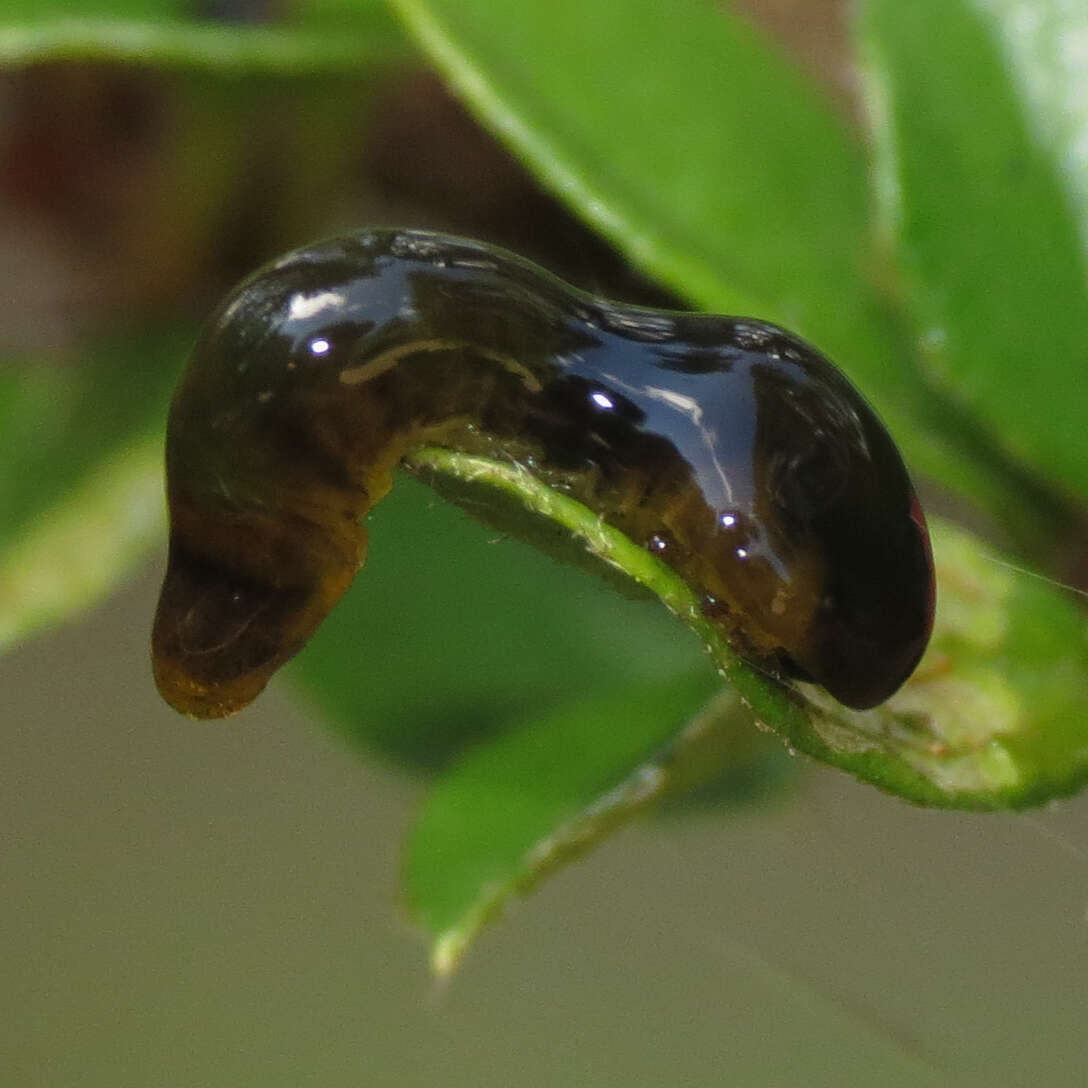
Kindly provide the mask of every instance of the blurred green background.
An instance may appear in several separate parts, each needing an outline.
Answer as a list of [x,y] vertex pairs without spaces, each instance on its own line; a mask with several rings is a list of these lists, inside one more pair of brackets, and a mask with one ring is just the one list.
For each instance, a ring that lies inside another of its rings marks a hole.
[[[159,702],[149,675],[147,638],[163,553],[92,614],[0,657],[5,706],[0,795],[0,1085],[391,1085],[539,1086],[1084,1084],[1088,949],[1088,802],[1080,798],[1021,816],[918,811],[828,768],[769,749],[763,800],[675,812],[634,825],[509,909],[450,982],[437,987],[426,971],[425,946],[399,906],[402,843],[426,791],[422,770],[441,764],[462,744],[530,711],[561,670],[565,688],[589,691],[599,674],[668,676],[691,650],[654,604],[630,601],[446,510],[421,487],[403,485],[375,515],[370,575],[314,653],[237,720],[206,725],[184,721]],[[367,222],[457,229],[522,250],[586,287],[640,302],[670,300],[558,205],[467,114],[379,14],[366,48],[345,39],[342,73],[286,83],[281,69],[306,65],[306,42],[255,47],[246,80],[181,61],[159,69],[73,58],[62,34],[41,37],[39,57],[0,80],[0,248],[6,356],[47,359],[33,386],[0,385],[3,509],[30,518],[50,473],[77,475],[123,433],[138,458],[159,456],[140,410],[154,404],[156,424],[195,323],[235,278],[285,247]],[[751,11],[829,94],[844,119],[856,113],[838,2],[752,0]],[[161,503],[154,487],[111,515],[131,527],[132,548],[163,537]],[[204,4],[229,29],[276,13],[270,5]],[[62,568],[82,562],[78,534],[69,551],[27,553]],[[313,33],[338,24],[340,5],[314,5]],[[555,601],[535,630],[523,618],[533,599]],[[449,625],[438,639],[426,620],[442,607]],[[107,418],[90,399],[115,388]],[[336,687],[357,658],[357,686]]]

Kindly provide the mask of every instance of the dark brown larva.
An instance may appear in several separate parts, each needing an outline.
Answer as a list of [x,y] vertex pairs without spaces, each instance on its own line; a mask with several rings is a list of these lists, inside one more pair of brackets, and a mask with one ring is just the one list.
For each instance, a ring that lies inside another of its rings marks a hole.
[[167,443],[170,555],[153,633],[154,673],[163,696],[180,711],[203,718],[229,714],[250,703],[277,668],[300,649],[351,582],[366,553],[362,519],[391,487],[394,468],[409,450],[424,443],[516,460],[661,557],[694,589],[742,655],[787,675],[818,683],[848,707],[868,707],[890,696],[913,670],[928,640],[933,613],[933,574],[924,520],[899,454],[876,416],[841,374],[811,346],[776,326],[749,319],[657,311],[618,305],[578,292],[524,260],[487,245],[423,231],[367,231],[294,252],[253,275],[228,298],[206,328],[172,404]]

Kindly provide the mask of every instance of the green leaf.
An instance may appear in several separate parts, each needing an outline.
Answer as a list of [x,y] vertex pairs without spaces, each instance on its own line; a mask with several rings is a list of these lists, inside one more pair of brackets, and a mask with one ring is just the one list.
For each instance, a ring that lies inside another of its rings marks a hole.
[[1003,57],[1029,119],[1028,124],[1035,142],[1058,167],[1058,176],[1078,223],[1082,247],[1088,252],[1088,149],[1085,142],[1088,131],[1088,66],[1085,62],[1085,43],[1088,38],[1088,8],[1074,0],[979,0],[976,7],[999,41]]
[[163,533],[161,429],[169,391],[187,336],[172,331],[99,343],[76,363],[62,364],[55,360],[8,364],[0,373],[0,650],[41,627],[61,620],[97,601]]
[[620,8],[610,0],[532,0],[506,7],[486,0],[394,0],[394,7],[469,104],[565,199],[636,262],[662,281],[707,308],[757,315],[795,328],[849,359],[876,386],[895,387],[894,364],[871,353],[885,333],[872,312],[862,267],[865,251],[867,192],[861,152],[822,97],[744,21],[699,0],[629,0]]
[[[408,846],[404,883],[409,906],[433,939],[432,962],[437,974],[449,974],[480,929],[512,894],[525,892],[549,871],[586,851],[625,821],[661,798],[671,781],[674,745],[661,752],[715,689],[713,677],[705,672],[655,684],[639,683],[556,710],[478,750],[446,775],[431,792]],[[720,712],[717,707],[691,724],[687,733],[697,736],[714,729]]]
[[353,0],[341,3],[332,0],[301,2],[292,16],[275,25],[220,22],[192,15],[198,5],[170,0],[9,0],[0,19],[0,64],[24,64],[52,60],[134,61],[147,64],[256,73],[299,74],[357,71],[361,65],[405,55],[408,47],[379,0]]
[[[971,535],[938,522],[932,529],[940,594],[933,642],[915,675],[887,704],[864,713],[846,710],[813,686],[789,690],[739,660],[703,615],[692,592],[655,557],[601,522],[592,511],[540,484],[517,467],[434,448],[414,452],[409,463],[449,490],[449,478],[471,485],[480,503],[487,488],[521,505],[530,514],[559,528],[588,552],[654,593],[702,637],[728,688],[700,716],[693,713],[715,684],[706,672],[679,672],[665,680],[627,679],[612,690],[528,715],[522,728],[481,744],[443,777],[428,800],[409,845],[405,876],[407,900],[433,941],[432,962],[438,974],[450,974],[471,942],[511,895],[525,892],[552,869],[591,848],[627,819],[667,796],[688,792],[737,763],[738,737],[760,725],[773,727],[790,745],[915,803],[967,809],[997,809],[1038,803],[1079,789],[1088,779],[1088,642],[1082,613],[1050,583],[1028,575],[983,548]],[[496,672],[501,675],[510,660],[501,656]],[[427,685],[425,663],[418,686]]]
[[[625,600],[604,582],[465,516],[450,503],[436,500],[434,492],[403,475],[370,519],[367,565],[291,670],[322,714],[357,742],[413,769],[432,770],[447,764],[466,748],[562,701],[586,696],[628,682],[662,679],[702,666],[709,676],[713,671],[693,633],[685,631],[651,599]],[[458,497],[471,508],[473,497],[463,494]]]
[[1055,0],[918,0],[865,0],[857,32],[866,63],[865,89],[873,132],[882,235],[898,272],[924,371],[932,384],[984,427],[1003,450],[1063,486],[1088,495],[1088,384],[1078,379],[1088,359],[1088,170],[1084,64],[1073,61],[1088,32],[1088,8]]
[[941,522],[931,523],[939,592],[936,622],[932,643],[914,676],[898,694],[882,706],[866,712],[846,711],[815,691],[807,690],[812,725],[787,736],[796,746],[916,802],[965,809],[1021,808],[1079,791],[1088,781],[1088,643],[1083,612],[1062,588],[1003,559],[966,532]]
[[1001,515],[1015,511],[1017,532],[1027,550],[1052,537],[1065,513],[1024,485],[1023,474],[1007,464],[924,388],[885,277],[873,261],[867,168],[859,145],[826,100],[745,21],[707,0],[626,0],[525,0],[515,5],[497,5],[488,0],[389,0],[413,34],[469,105],[554,191],[642,268],[705,310],[749,315],[779,322],[813,341],[851,376],[880,413],[914,469]]
[[858,713],[841,707],[813,685],[788,688],[741,661],[701,610],[695,593],[654,556],[599,520],[596,514],[513,466],[439,449],[416,450],[410,460],[416,467],[495,489],[565,531],[587,551],[652,592],[699,635],[726,682],[761,721],[785,737],[790,745],[908,800],[922,804],[970,809],[993,809],[1028,805],[1078,790],[1088,778],[1088,647],[1083,616],[1076,605],[1047,581],[1020,573],[969,534],[938,522],[931,526],[939,590],[935,629],[929,650],[912,679],[890,701],[873,710]]
[[0,553],[0,652],[35,632],[68,619],[99,602],[165,535],[161,436],[124,445],[88,470],[80,483],[58,497],[37,522]]

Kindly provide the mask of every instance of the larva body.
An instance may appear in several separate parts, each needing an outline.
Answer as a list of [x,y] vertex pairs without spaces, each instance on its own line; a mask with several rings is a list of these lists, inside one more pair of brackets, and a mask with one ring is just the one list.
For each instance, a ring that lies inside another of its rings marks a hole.
[[426,443],[517,461],[659,555],[699,594],[741,653],[764,665],[820,684],[845,705],[864,708],[887,698],[911,673],[927,642],[932,621],[933,575],[924,521],[901,457],[873,412],[839,372],[810,346],[778,327],[747,319],[656,311],[617,305],[577,291],[518,257],[479,243],[421,231],[371,231],[296,251],[255,274],[229,297],[204,331],[171,407],[167,447],[170,556],[153,635],[156,678],[164,697],[179,710],[202,718],[232,713],[253,700],[276,669],[299,650],[352,580],[365,555],[364,515],[389,491],[395,466],[411,448]]

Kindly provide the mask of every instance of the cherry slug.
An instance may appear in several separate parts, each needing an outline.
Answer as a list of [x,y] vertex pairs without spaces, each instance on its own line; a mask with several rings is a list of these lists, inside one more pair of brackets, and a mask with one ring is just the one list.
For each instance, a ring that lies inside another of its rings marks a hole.
[[925,522],[901,457],[876,415],[837,369],[808,344],[779,327],[751,319],[659,311],[615,304],[576,290],[520,257],[482,243],[417,230],[374,230],[299,249],[256,272],[224,301],[205,329],[171,405],[166,452],[170,531],[169,560],[153,630],[154,675],[165,700],[187,715],[216,718],[246,707],[280,666],[301,649],[353,579],[365,556],[367,536],[361,520],[390,489],[398,461],[421,444],[437,445],[518,463],[660,557],[694,590],[742,657],[782,675],[819,684],[846,707],[865,708],[887,699],[913,671],[928,641],[933,618],[934,577]]

